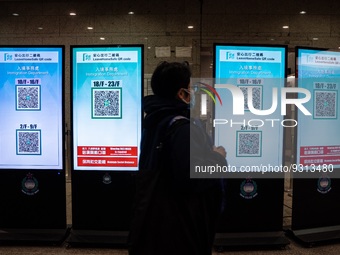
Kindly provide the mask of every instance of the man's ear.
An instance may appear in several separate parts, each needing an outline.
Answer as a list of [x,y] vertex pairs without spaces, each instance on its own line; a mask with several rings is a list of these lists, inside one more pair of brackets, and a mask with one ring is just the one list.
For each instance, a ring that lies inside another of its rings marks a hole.
[[179,89],[177,93],[177,98],[182,99],[180,100],[185,100],[186,96],[186,92],[182,89]]

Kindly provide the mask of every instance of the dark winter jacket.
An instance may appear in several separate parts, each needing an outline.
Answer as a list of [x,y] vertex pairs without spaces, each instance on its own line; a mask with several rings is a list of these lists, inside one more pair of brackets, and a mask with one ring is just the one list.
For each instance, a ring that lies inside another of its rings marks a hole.
[[[143,107],[146,114],[143,127],[136,196],[132,222],[129,239],[129,249],[130,255],[179,255],[183,254],[198,255],[210,255],[214,236],[216,223],[221,209],[222,197],[222,190],[221,181],[216,179],[190,179],[190,163],[196,162],[200,165],[204,164],[209,165],[226,165],[226,160],[219,154],[213,151],[206,133],[190,119],[189,112],[186,104],[176,99],[170,100],[153,96],[149,96],[145,98]],[[190,155],[190,147],[195,150],[195,155]]]

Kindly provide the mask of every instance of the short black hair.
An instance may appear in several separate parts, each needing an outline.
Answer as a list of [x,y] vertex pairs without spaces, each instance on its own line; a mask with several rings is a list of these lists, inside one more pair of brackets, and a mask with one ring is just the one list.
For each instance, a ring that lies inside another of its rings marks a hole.
[[151,87],[154,94],[162,97],[169,98],[174,98],[177,94],[178,90],[181,88],[188,88],[190,82],[191,72],[187,62],[186,63],[172,62],[168,62],[164,61],[159,64],[156,68],[152,76],[151,81]]

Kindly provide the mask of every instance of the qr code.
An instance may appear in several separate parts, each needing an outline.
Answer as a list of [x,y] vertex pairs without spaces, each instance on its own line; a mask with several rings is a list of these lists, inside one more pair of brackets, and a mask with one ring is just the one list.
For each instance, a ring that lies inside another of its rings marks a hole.
[[17,154],[20,155],[41,155],[41,142],[40,137],[41,139],[41,134],[40,130],[29,131],[25,130],[17,130]]
[[121,89],[93,89],[93,109],[92,114],[93,112],[93,118],[121,118]]
[[249,110],[248,101],[248,89],[252,88],[252,104],[255,109],[261,110],[262,104],[262,87],[260,86],[239,86],[239,87],[243,93],[244,97],[244,108],[245,110]]
[[17,91],[16,89],[17,95],[17,110],[40,110],[40,86],[17,86]]
[[315,91],[314,94],[314,118],[337,118],[337,91]]
[[242,132],[237,132],[237,156],[242,157],[242,156],[247,157],[247,156],[252,157],[260,157],[262,153],[262,133],[258,131],[247,132],[241,131]]

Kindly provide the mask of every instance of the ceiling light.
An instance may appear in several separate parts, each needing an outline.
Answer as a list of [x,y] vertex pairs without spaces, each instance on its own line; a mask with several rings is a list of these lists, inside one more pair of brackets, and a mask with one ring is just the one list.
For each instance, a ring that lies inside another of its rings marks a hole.
[[86,28],[89,30],[93,30],[93,27],[89,26]]
[[193,29],[195,27],[191,25],[190,26],[189,24],[188,29]]
[[105,40],[105,38],[104,37],[100,37],[100,40]]
[[11,15],[15,16],[19,16],[19,14],[18,13],[14,13]]
[[300,14],[306,14],[306,11],[300,11]]
[[288,25],[285,25],[281,28],[286,29],[290,28],[289,27]]
[[316,38],[313,38],[311,39],[315,41],[319,39],[315,37]]
[[127,13],[130,15],[133,15],[134,13],[135,12],[131,11]]
[[36,29],[40,30],[43,30],[43,27],[39,27]]
[[76,16],[76,13],[74,12],[70,12],[69,15],[72,16]]

